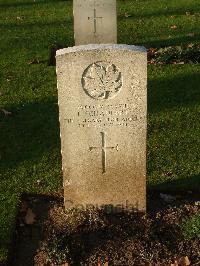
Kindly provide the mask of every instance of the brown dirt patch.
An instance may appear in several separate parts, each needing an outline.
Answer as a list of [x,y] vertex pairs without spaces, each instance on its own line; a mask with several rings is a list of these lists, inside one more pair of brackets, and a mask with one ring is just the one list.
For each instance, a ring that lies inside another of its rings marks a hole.
[[27,199],[28,205],[36,215],[36,222],[30,226],[23,223],[24,214],[20,213],[18,218],[15,243],[14,254],[12,261],[12,265],[29,266],[34,265],[38,266],[47,265],[61,265],[67,262],[70,266],[87,265],[98,265],[98,260],[101,266],[108,260],[109,265],[118,265],[123,266],[130,265],[170,265],[176,259],[187,255],[191,263],[190,265],[200,265],[200,239],[185,239],[180,225],[183,220],[199,212],[200,206],[195,204],[200,196],[190,195],[190,198],[181,197],[173,203],[167,204],[159,199],[159,195],[149,195],[148,200],[148,215],[140,213],[119,213],[111,214],[102,210],[100,211],[89,210],[80,212],[75,211],[65,212],[63,208],[62,198],[56,199],[51,199],[31,197]]

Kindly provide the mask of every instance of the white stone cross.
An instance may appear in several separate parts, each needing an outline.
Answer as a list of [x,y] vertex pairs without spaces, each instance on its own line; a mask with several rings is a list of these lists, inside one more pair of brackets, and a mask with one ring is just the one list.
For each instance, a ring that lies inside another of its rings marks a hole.
[[106,173],[106,161],[107,153],[107,149],[113,149],[111,150],[116,149],[118,152],[119,148],[118,144],[114,147],[108,147],[106,144],[106,133],[104,132],[100,132],[102,137],[102,146],[100,147],[89,147],[89,150],[92,151],[94,149],[101,149],[102,151],[102,172],[103,174]]

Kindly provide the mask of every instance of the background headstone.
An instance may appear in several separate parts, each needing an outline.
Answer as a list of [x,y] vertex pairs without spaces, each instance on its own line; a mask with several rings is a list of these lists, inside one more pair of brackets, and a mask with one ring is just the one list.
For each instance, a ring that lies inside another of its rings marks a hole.
[[88,44],[113,43],[117,43],[117,25],[116,4],[116,0],[73,0],[74,24],[75,45],[79,45]]
[[126,209],[131,204],[134,209],[145,210],[146,206],[146,134],[147,92],[146,88],[147,76],[147,58],[145,48],[125,45],[87,45],[64,49],[57,51],[57,70],[59,106],[61,134],[62,160],[64,178],[65,202],[65,207],[86,206],[90,204],[97,207],[110,204],[114,206],[121,205]]

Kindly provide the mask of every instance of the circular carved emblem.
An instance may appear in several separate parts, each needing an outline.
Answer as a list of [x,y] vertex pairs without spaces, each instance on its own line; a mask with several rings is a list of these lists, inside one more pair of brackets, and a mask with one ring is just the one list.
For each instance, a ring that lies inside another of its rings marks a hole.
[[122,77],[121,73],[114,64],[110,64],[106,62],[95,62],[87,67],[84,72],[82,78],[82,84],[83,88],[87,95],[93,98],[98,100],[102,100],[111,98],[115,97],[122,87]]

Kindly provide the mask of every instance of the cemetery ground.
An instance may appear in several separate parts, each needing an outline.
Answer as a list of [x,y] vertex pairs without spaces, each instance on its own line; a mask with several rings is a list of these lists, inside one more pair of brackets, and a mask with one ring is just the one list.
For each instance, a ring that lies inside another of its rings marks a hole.
[[[8,251],[12,249],[12,241],[15,235],[16,218],[23,209],[21,203],[22,195],[33,209],[38,201],[44,208],[44,214],[36,212],[36,225],[47,211],[46,200],[40,199],[41,195],[51,201],[53,205],[59,205],[63,193],[62,188],[62,178],[57,98],[55,66],[49,66],[49,58],[53,47],[58,46],[65,47],[73,45],[72,1],[6,1],[0,0],[1,37],[0,84],[0,206],[0,262],[5,262],[8,255]],[[165,219],[163,230],[172,232],[166,236],[161,234],[165,243],[159,242],[164,250],[169,244],[171,252],[169,256],[173,255],[179,243],[185,243],[184,249],[190,254],[182,254],[191,257],[192,263],[197,264],[199,260],[198,248],[200,233],[199,205],[200,179],[200,139],[200,123],[199,116],[200,112],[199,65],[194,64],[199,55],[199,36],[200,12],[198,2],[194,0],[170,1],[124,1],[120,0],[118,4],[118,43],[143,45],[149,48],[157,48],[173,46],[178,46],[173,62],[182,63],[178,65],[153,64],[148,67],[148,171],[148,210],[152,218],[157,212],[159,216],[152,221],[154,228]],[[113,234],[122,232],[123,237],[127,236],[124,227],[117,226],[114,232],[110,229],[111,219],[106,216],[106,229]],[[145,224],[141,223],[140,229],[159,234],[149,229],[149,223]],[[151,255],[144,250],[145,257],[142,262],[151,262]],[[183,64],[182,51],[186,51],[187,63],[192,58],[190,64]],[[138,218],[121,217],[122,222],[137,221]],[[170,51],[165,58],[165,52],[161,60],[164,64],[171,55]],[[54,206],[51,212],[57,217],[57,210]],[[113,255],[118,248],[117,243],[113,248]],[[142,246],[141,237],[136,245]],[[164,199],[160,200],[160,193],[164,194]],[[102,250],[102,256],[106,255],[106,250]],[[153,242],[153,238],[149,238],[149,243]],[[124,245],[129,250],[127,241]],[[152,247],[153,252],[159,247]],[[174,196],[166,198],[166,194]],[[50,233],[53,226],[48,229]],[[66,218],[63,213],[62,219]],[[171,218],[166,222],[167,217]],[[79,237],[76,244],[80,241]]]

